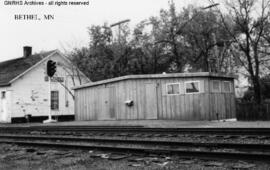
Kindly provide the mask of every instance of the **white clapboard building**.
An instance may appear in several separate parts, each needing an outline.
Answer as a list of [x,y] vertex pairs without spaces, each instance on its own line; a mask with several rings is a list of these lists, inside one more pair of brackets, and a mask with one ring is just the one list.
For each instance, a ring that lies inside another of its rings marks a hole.
[[[41,121],[47,119],[50,110],[53,117],[57,119],[73,119],[74,115],[74,99],[73,92],[71,89],[73,86],[83,84],[90,80],[74,66],[60,51],[56,50],[36,54],[32,54],[32,48],[28,46],[23,48],[23,57],[5,61],[0,63],[0,122],[23,122],[30,119],[30,121]],[[52,60],[56,62],[57,70],[51,81],[51,89],[50,91],[47,73],[47,64],[48,60]]]

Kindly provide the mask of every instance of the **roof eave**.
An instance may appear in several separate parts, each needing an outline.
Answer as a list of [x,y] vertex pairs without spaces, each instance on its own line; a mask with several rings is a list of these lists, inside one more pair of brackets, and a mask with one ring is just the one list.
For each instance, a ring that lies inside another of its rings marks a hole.
[[30,71],[34,68],[36,67],[46,60],[58,51],[56,50],[55,49],[52,53],[45,57],[41,60],[29,68],[25,71],[14,78],[9,82],[12,83],[24,75]]
[[11,83],[3,83],[5,84],[0,84],[0,87],[6,87],[11,86]]

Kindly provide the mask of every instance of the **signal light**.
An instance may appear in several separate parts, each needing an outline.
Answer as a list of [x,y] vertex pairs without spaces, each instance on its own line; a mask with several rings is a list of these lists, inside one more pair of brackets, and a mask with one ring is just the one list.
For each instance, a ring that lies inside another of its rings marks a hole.
[[54,73],[55,75],[56,69],[56,62],[55,62],[51,60],[50,59],[47,63],[47,74],[49,77],[53,77]]

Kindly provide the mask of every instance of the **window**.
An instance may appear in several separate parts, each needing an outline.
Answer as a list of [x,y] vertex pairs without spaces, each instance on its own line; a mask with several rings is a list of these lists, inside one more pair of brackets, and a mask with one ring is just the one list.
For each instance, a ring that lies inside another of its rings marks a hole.
[[214,92],[220,92],[220,82],[218,80],[214,80],[212,84],[213,85],[212,90]]
[[178,83],[169,83],[171,84],[167,84],[166,88],[167,86],[166,93],[169,95],[175,95],[180,94],[180,84]]
[[1,93],[1,99],[5,99],[6,97],[6,93],[7,92],[3,91]]
[[57,91],[51,91],[51,110],[59,110],[59,92]]
[[185,92],[188,93],[199,93],[200,92],[199,87],[199,81],[195,81],[191,82],[185,82]]
[[224,81],[224,92],[231,92],[231,86],[229,81]]

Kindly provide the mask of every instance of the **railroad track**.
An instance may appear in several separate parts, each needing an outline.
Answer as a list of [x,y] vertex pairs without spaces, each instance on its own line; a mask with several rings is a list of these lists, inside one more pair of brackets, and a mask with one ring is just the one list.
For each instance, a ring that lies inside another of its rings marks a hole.
[[[0,143],[11,143],[20,145],[37,146],[91,149],[105,150],[125,152],[164,153],[192,157],[198,157],[236,159],[245,159],[270,161],[270,128],[148,128],[141,126],[31,126],[23,127],[0,127]],[[233,138],[229,141],[234,141],[238,138],[243,138],[244,141],[252,139],[261,140],[266,139],[261,143],[250,143],[218,142],[226,138]],[[178,139],[184,139],[188,136],[191,136],[189,141],[183,141]]]
[[1,135],[0,133],[0,139],[8,139],[31,140],[31,141],[35,140],[44,141],[48,140],[63,141],[84,142],[93,142],[115,144],[133,144],[154,145],[164,146],[177,147],[181,146],[188,147],[197,147],[222,148],[239,149],[252,150],[265,151],[269,151],[270,153],[270,144],[253,144],[231,143],[222,143],[210,142],[206,143],[194,142],[182,142],[178,141],[152,140],[130,139],[118,139],[106,138],[80,137],[74,136],[76,137],[64,136],[42,135],[11,135],[13,134]]
[[200,128],[149,128],[141,126],[29,126],[25,127],[0,127],[0,133],[24,133],[33,131],[48,132],[60,132],[58,133],[64,132],[87,133],[95,132],[106,133],[145,133],[166,134],[202,134],[208,135],[212,134],[217,135],[247,135],[266,136],[270,136],[270,128]]
[[187,156],[209,158],[215,158],[238,159],[244,159],[264,161],[270,161],[270,144],[249,144],[227,143],[213,143],[187,142],[165,141],[150,140],[130,139],[110,139],[85,137],[69,136],[38,135],[24,135],[4,134],[0,134],[0,143],[9,143],[21,145],[51,147],[77,148],[84,149],[96,149],[101,150],[122,152],[151,153],[176,154],[182,156]]

